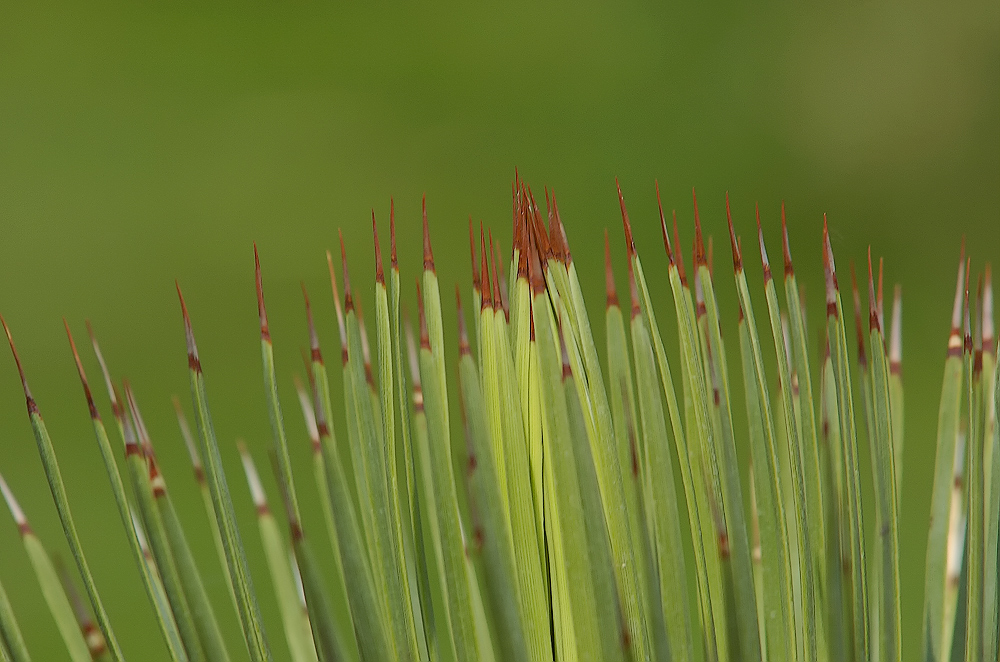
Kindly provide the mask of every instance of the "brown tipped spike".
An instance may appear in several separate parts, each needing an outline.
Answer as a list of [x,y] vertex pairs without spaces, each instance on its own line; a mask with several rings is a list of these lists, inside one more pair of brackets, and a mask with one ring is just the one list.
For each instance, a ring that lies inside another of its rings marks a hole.
[[348,348],[343,311],[341,306],[339,294],[331,252],[327,250],[326,255],[331,284],[331,288],[338,324],[338,329],[341,342],[341,352],[342,364],[346,365],[348,358]]
[[734,271],[738,274],[742,271],[742,256],[734,229],[731,212],[728,191],[725,196],[727,221],[731,242],[733,258]]
[[189,368],[200,374],[202,370],[190,318],[186,306],[179,283],[175,280],[175,284],[180,303],[185,330],[186,343],[189,363]]
[[320,348],[317,334],[311,309],[310,301],[304,281],[301,286],[304,299],[307,321],[310,344],[310,352],[312,360],[322,364],[323,360]]
[[86,397],[90,414],[93,420],[100,420],[100,416],[96,407],[88,381],[79,355],[67,321],[63,318],[64,324],[71,349],[78,372]]
[[659,215],[661,226],[661,231],[665,249],[668,257],[669,264],[674,266],[674,259],[665,219],[658,185],[658,181],[654,180]]
[[477,263],[475,242],[472,217],[470,214],[469,219],[469,236],[472,270],[473,286],[476,291],[481,291],[481,287],[479,267]]
[[562,224],[554,189],[553,188],[552,195],[553,216],[558,230],[558,239],[560,250],[560,255],[564,264],[568,266],[572,261],[572,256],[569,247],[564,225]]
[[430,344],[427,324],[420,285],[418,280],[417,285],[417,303],[420,334],[420,348],[430,350]]
[[489,260],[486,248],[485,231],[481,222],[480,235],[481,281],[481,309],[492,308],[493,304],[492,299],[493,290],[489,267]]
[[693,187],[692,191],[694,210],[695,235],[694,252],[693,256],[695,271],[698,267],[707,265],[705,248],[698,210],[696,194]]
[[630,263],[636,252],[631,227],[627,210],[624,201],[619,181],[616,177],[616,183],[622,216],[625,235],[627,254]]
[[867,368],[868,362],[865,347],[864,335],[862,323],[862,312],[860,296],[856,275],[855,267],[853,261],[849,263],[852,283],[852,295],[853,301],[857,343],[858,347],[858,360],[859,366],[863,369]]
[[757,225],[761,257],[763,268],[763,276],[765,284],[771,280],[772,276],[763,236],[759,213],[759,205],[755,203],[755,213]]
[[518,247],[518,254],[517,275],[518,279],[529,279],[529,270],[530,252],[527,225],[523,220],[519,223],[518,230],[518,236],[515,242]]
[[111,401],[112,412],[118,418],[121,414],[121,407],[119,399],[117,395],[117,390],[112,381],[106,363],[95,335],[91,324],[89,320],[84,320],[92,346],[107,387]]
[[676,210],[672,210],[673,230],[673,236],[674,238],[673,245],[676,251],[675,262],[678,269],[680,279],[682,286],[687,287],[687,281],[683,258],[682,247],[679,240],[679,236]]
[[491,230],[488,231],[489,238],[490,258],[490,269],[492,276],[491,284],[492,292],[491,298],[494,310],[502,307],[502,303],[499,285],[498,270],[496,259],[496,253]]
[[459,341],[459,356],[471,355],[471,350],[461,301],[460,288],[456,282],[455,291]]
[[424,269],[435,273],[435,268],[429,232],[426,208],[426,194],[422,199],[423,244],[423,259]]
[[608,308],[619,306],[611,260],[611,256],[608,232],[606,228],[604,233],[605,243],[605,259],[606,293],[606,305]]
[[970,275],[971,259],[967,257],[966,261],[965,274],[964,301],[964,348],[966,352],[971,354],[973,350],[973,345],[971,325],[971,314],[969,302],[969,279]]
[[827,310],[827,317],[837,317],[838,313],[837,302],[837,295],[839,288],[834,266],[832,248],[830,242],[826,213],[823,217],[823,260]]
[[373,237],[375,256],[375,267],[376,271],[375,276],[376,282],[385,285],[384,273],[377,228],[375,213],[372,209],[372,219]]
[[869,295],[869,329],[881,331],[879,318],[877,310],[877,303],[871,257],[871,249],[869,245],[868,250],[868,273]]
[[392,269],[398,272],[398,265],[396,245],[396,239],[394,217],[394,200],[390,197],[390,261]]
[[4,318],[0,314],[0,321],[6,334],[13,355],[20,378],[25,397],[29,415],[38,413],[38,408],[28,386],[25,375],[10,332]]
[[261,338],[270,343],[270,337],[268,324],[262,289],[262,280],[260,264],[258,252],[255,241],[253,245],[255,264],[255,282],[261,333]]
[[17,526],[21,537],[32,533],[32,529],[27,519],[25,514],[3,476],[0,474],[0,491]]
[[341,229],[337,229],[340,242],[342,259],[342,265],[344,285],[344,302],[345,313],[349,313],[354,309],[354,305],[348,270],[345,245]]
[[794,273],[790,251],[789,241],[787,229],[785,206],[784,200],[781,204],[782,243],[784,262],[784,274],[786,278],[794,275]]

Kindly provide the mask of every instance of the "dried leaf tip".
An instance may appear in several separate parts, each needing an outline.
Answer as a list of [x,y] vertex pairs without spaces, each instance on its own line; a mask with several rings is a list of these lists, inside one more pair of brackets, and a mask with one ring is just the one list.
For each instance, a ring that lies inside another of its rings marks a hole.
[[398,265],[396,243],[396,239],[394,217],[394,202],[393,198],[390,198],[390,261],[392,269],[398,272]]
[[555,193],[553,188],[552,193],[552,209],[553,213],[552,218],[554,225],[550,230],[554,237],[553,245],[557,252],[557,257],[567,266],[572,262],[572,258],[564,225],[562,224]]
[[486,248],[485,231],[481,222],[480,227],[480,252],[481,268],[480,272],[481,284],[481,310],[493,307],[492,296],[493,292],[492,283],[489,267],[489,259]]
[[890,372],[893,374],[900,374],[901,370],[902,349],[901,308],[902,303],[901,298],[901,287],[898,283],[894,289],[894,294],[892,312],[890,337],[889,352]]
[[422,199],[422,213],[423,235],[423,259],[424,269],[435,273],[435,268],[434,261],[429,234],[426,206],[426,194]]
[[412,398],[415,410],[419,412],[423,410],[423,402],[422,389],[419,370],[419,363],[414,335],[408,314],[404,313],[403,326],[405,330],[408,364],[411,378],[412,394]]
[[0,493],[2,493],[4,499],[18,528],[20,535],[24,536],[32,533],[32,530],[28,522],[24,513],[3,476],[0,474]]
[[755,214],[758,232],[758,238],[763,269],[763,276],[765,284],[769,282],[772,278],[772,275],[766,250],[763,235],[759,212],[759,204],[755,202]]
[[[189,368],[199,374],[202,372],[202,369],[190,319],[179,283],[175,280],[175,284],[179,299],[185,330],[186,345],[188,356]],[[106,380],[109,380],[109,390],[113,392],[114,390],[110,385],[110,378],[107,369],[102,360],[102,369],[104,372]],[[118,407],[119,416],[123,413],[123,408],[119,402]],[[96,340],[94,340],[95,347],[95,351],[100,351],[96,349]]]
[[343,311],[341,306],[339,294],[331,252],[327,249],[326,254],[332,294],[338,325],[338,329],[341,342],[342,358],[343,365],[347,363],[348,357],[348,344]]
[[122,410],[116,387],[111,379],[109,371],[91,324],[89,320],[85,320],[86,328],[96,357],[104,379],[111,402],[112,411],[114,416],[119,418],[122,414]]
[[701,228],[695,189],[692,187],[692,193],[694,213],[695,232],[694,255],[693,254],[695,270],[702,266],[707,266],[706,251]]
[[456,298],[456,308],[459,342],[459,356],[471,355],[471,349],[461,300],[460,289],[456,282],[455,292]]
[[29,415],[37,414],[39,413],[37,405],[29,389],[24,372],[9,329],[2,315],[0,315],[0,325],[2,325],[11,349],[21,381],[23,390],[26,400],[27,408]]
[[375,278],[376,282],[385,285],[385,280],[379,241],[375,213],[373,208],[372,211],[372,218],[373,238],[375,257]]
[[612,266],[608,231],[605,227],[604,236],[605,242],[605,269],[606,291],[606,305],[608,308],[620,306],[619,304]]
[[973,345],[971,323],[971,314],[969,302],[970,297],[969,292],[969,279],[971,263],[971,259],[966,257],[964,288],[964,348],[967,353],[971,354],[973,350]]
[[314,408],[314,403],[299,377],[295,374],[293,381],[303,414],[310,440],[312,449],[314,454],[318,454],[322,451],[319,426],[317,422],[317,413],[322,417],[322,407]]
[[837,317],[838,313],[837,302],[837,294],[839,290],[835,269],[834,259],[829,234],[826,213],[823,217],[823,261],[826,292],[827,314],[829,316]]
[[[728,190],[725,195],[725,200],[727,221],[731,242],[734,270],[737,274],[741,273],[743,268],[740,246],[735,233],[732,218]],[[742,307],[740,313],[742,320]]]
[[310,344],[310,353],[312,361],[322,364],[323,360],[318,338],[311,309],[310,301],[304,281],[301,284],[304,301]]
[[504,312],[505,318],[509,323],[509,315],[508,286],[506,277],[504,274],[503,264],[497,255],[502,255],[502,251],[499,247],[499,241],[494,242],[491,231],[490,232],[490,241],[491,253],[494,266],[494,276],[496,288],[496,292],[495,303],[498,303],[500,308]]
[[562,317],[560,315],[558,327],[558,333],[560,341],[560,347],[562,367],[562,379],[565,380],[569,378],[572,378],[573,374],[569,358]]
[[341,248],[342,264],[342,269],[344,285],[344,307],[345,313],[349,313],[354,310],[354,305],[349,277],[345,244],[343,237],[342,230],[338,228],[338,234]]
[[641,314],[641,308],[637,286],[634,271],[634,266],[632,261],[630,260],[627,266],[627,270],[630,298],[631,309],[630,311],[631,319],[634,319]]
[[268,514],[269,510],[266,498],[260,478],[244,440],[237,440],[236,444],[242,463],[253,502],[259,516]]
[[853,302],[857,344],[858,346],[858,360],[859,366],[863,369],[867,367],[868,363],[865,347],[865,343],[862,322],[861,303],[854,262],[852,260],[849,265],[851,274]]
[[636,253],[629,216],[625,205],[621,189],[618,179],[615,179],[617,189],[623,222],[628,260],[631,264],[631,260],[636,254]]
[[871,256],[871,248],[869,245],[867,254],[868,260],[868,274],[869,296],[869,330],[881,332],[881,326],[878,311],[877,295],[876,295]]
[[189,425],[178,398],[175,394],[172,400],[182,437],[190,457],[193,471],[195,478],[199,485],[203,484],[205,480],[204,468]]
[[100,416],[96,407],[88,381],[78,352],[67,321],[63,318],[64,324],[71,349],[81,382],[88,404],[90,415],[93,420],[100,420]]
[[961,245],[955,296],[953,304],[952,323],[952,335],[959,335],[962,321],[962,297],[963,285],[966,279],[965,238],[963,235]]
[[784,200],[781,201],[781,216],[782,238],[782,242],[784,262],[784,274],[786,278],[794,275],[787,228],[785,204]]
[[665,249],[668,259],[670,265],[673,266],[675,262],[666,224],[657,180],[654,180],[654,183],[656,195],[662,235]]
[[673,235],[674,239],[673,244],[676,250],[675,263],[678,269],[680,279],[682,286],[687,287],[687,281],[683,258],[682,247],[679,240],[679,235],[676,210],[672,210],[673,230]]
[[262,286],[262,278],[258,251],[255,241],[253,245],[255,264],[255,282],[262,340],[269,342],[271,341],[263,295]]
[[495,245],[492,236],[492,230],[487,231],[489,240],[490,258],[490,270],[492,275],[491,282],[492,293],[491,297],[494,309],[502,309],[503,305],[501,291],[499,285],[499,268],[497,264]]

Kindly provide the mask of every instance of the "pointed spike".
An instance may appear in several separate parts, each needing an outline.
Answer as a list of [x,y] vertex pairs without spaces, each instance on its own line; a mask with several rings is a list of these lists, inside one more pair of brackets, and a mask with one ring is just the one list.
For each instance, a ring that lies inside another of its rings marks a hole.
[[830,240],[826,214],[824,212],[823,219],[823,260],[826,291],[827,316],[837,317],[838,313],[837,304],[837,294],[839,290],[836,274],[832,248]]
[[323,364],[323,360],[318,338],[311,309],[310,301],[304,281],[302,281],[301,285],[305,306],[310,344],[310,354],[313,361]]
[[492,276],[491,284],[492,292],[491,298],[494,310],[502,309],[502,303],[499,285],[495,246],[492,236],[492,231],[488,230],[489,245],[490,251],[490,268]]
[[456,282],[455,290],[459,343],[459,356],[471,355],[471,350],[461,301],[460,288]]
[[255,264],[255,282],[260,323],[261,335],[263,340],[270,342],[270,337],[268,324],[262,289],[262,278],[258,251],[255,241],[253,244]]
[[606,297],[606,305],[608,308],[619,306],[611,260],[611,256],[608,232],[606,228],[604,233],[605,243],[605,263]]
[[359,300],[356,304],[356,311],[359,328],[364,368],[367,383],[374,388],[374,378],[372,368],[370,347],[362,309]]
[[631,319],[634,319],[641,314],[641,308],[637,286],[635,278],[633,262],[630,259],[627,270],[630,296],[631,312]]
[[519,280],[523,278],[529,280],[530,270],[529,266],[530,258],[530,251],[527,224],[522,218],[518,225],[518,235],[514,243],[518,246],[518,253],[517,276]]
[[333,264],[331,252],[327,249],[326,253],[328,268],[331,284],[331,288],[338,324],[338,329],[341,342],[341,352],[342,364],[346,364],[348,359],[348,349],[344,316],[340,301],[339,290],[336,279],[335,270]]
[[755,211],[758,233],[758,237],[763,268],[763,276],[765,284],[771,280],[772,276],[763,236],[759,213],[759,204],[755,203]]
[[346,254],[346,250],[342,232],[339,228],[338,233],[341,248],[342,264],[344,287],[344,308],[345,314],[350,313],[354,308],[352,293],[350,282]]
[[969,282],[971,262],[971,258],[966,258],[965,273],[964,302],[964,348],[966,353],[972,353],[973,349],[971,322],[971,314],[969,302]]
[[698,267],[707,265],[705,248],[700,221],[695,190],[696,189],[692,188],[692,193],[694,209],[695,237],[694,250],[693,259],[696,272]]
[[179,398],[173,394],[172,400],[182,437],[188,452],[196,481],[199,485],[203,485],[205,481],[204,467],[202,462],[187,420],[183,411]]
[[372,209],[372,220],[373,236],[375,256],[375,276],[376,282],[385,285],[385,281],[381,254],[375,214],[374,209]]
[[294,375],[293,381],[300,404],[314,454],[320,453],[322,450],[319,427],[317,419],[317,411],[322,415],[322,406],[316,408],[312,398],[297,375]]
[[100,420],[100,416],[96,407],[88,381],[78,352],[67,321],[63,318],[64,324],[71,349],[81,382],[88,404],[90,415],[93,420]]
[[877,309],[877,303],[873,273],[871,255],[871,248],[869,245],[867,254],[868,258],[868,273],[869,295],[869,329],[881,331],[880,322]]
[[117,393],[117,389],[114,385],[98,342],[95,335],[90,321],[85,319],[85,323],[91,343],[105,382],[111,401],[112,412],[116,418],[121,416],[121,407],[120,400]]
[[562,224],[554,189],[552,191],[552,202],[554,218],[558,229],[558,238],[560,249],[561,259],[567,267],[572,261],[572,256],[569,247],[564,225]]
[[476,251],[474,234],[472,217],[470,213],[469,220],[469,236],[472,270],[473,288],[477,291],[481,291],[481,285],[479,267],[476,257]]
[[391,268],[398,273],[398,265],[396,245],[396,238],[394,218],[394,201],[392,197],[390,199],[390,258]]
[[654,180],[659,216],[660,217],[661,231],[665,249],[668,257],[669,264],[674,265],[675,263],[666,224],[657,180]]
[[786,278],[794,275],[794,272],[790,250],[786,219],[785,203],[782,199],[781,206],[782,243],[784,262],[784,274]]
[[883,291],[883,278],[884,260],[880,256],[879,261],[879,270],[876,294],[876,310],[878,318],[880,332],[885,333],[886,329],[885,325]]
[[858,347],[858,361],[859,365],[862,369],[866,369],[868,364],[862,322],[862,307],[854,263],[850,261],[850,269],[852,285],[852,292],[857,343]]
[[710,277],[714,277],[714,258],[713,237],[709,235],[707,246],[707,265],[709,272]]
[[238,439],[236,443],[246,477],[250,493],[258,516],[268,515],[269,508],[263,488],[261,480],[245,443],[242,439]]
[[[175,283],[180,303],[185,329],[186,344],[188,356],[189,368],[199,374],[202,372],[197,348],[190,319],[182,293],[179,282],[175,281]],[[123,411],[121,404],[119,402],[119,412]],[[105,374],[107,379],[107,373],[105,368]]]
[[730,235],[733,259],[734,270],[738,275],[742,270],[742,258],[740,249],[734,229],[732,218],[728,190],[725,197],[727,221]]
[[489,260],[486,248],[485,232],[482,222],[480,225],[480,246],[481,268],[480,273],[482,289],[481,294],[481,310],[493,307],[492,298],[493,291],[489,265]]
[[494,275],[497,281],[498,291],[498,296],[497,300],[501,309],[505,313],[505,317],[509,322],[508,284],[506,279],[505,270],[499,256],[503,254],[502,250],[499,246],[499,240],[494,244],[491,235],[491,250],[493,253],[493,261],[497,268],[495,268]]
[[966,278],[965,238],[963,235],[961,244],[956,291],[953,307],[952,324],[953,333],[958,333],[962,322],[962,291],[963,283]]
[[408,313],[404,311],[403,317],[407,349],[407,355],[413,392],[414,404],[416,408],[418,397],[421,409],[422,407],[422,389],[419,371],[419,364],[415,340],[412,327]]
[[[125,457],[128,458],[134,455],[142,455],[143,453],[138,440],[136,430],[133,423],[133,417],[130,415],[123,415],[122,421],[123,429],[123,440],[125,448]],[[125,390],[125,400],[128,407],[128,413],[131,414],[132,408],[129,401],[130,385],[126,378],[123,382],[123,386]]]
[[674,246],[676,251],[675,262],[678,269],[680,279],[682,286],[687,287],[687,281],[681,243],[680,245],[676,210],[672,210]]
[[435,273],[435,268],[429,232],[426,208],[426,193],[422,198],[422,211],[423,233],[423,259],[424,269]]
[[619,199],[623,222],[628,260],[630,263],[636,252],[631,227],[627,210],[624,201],[619,181],[615,179]]
[[29,415],[38,414],[38,408],[28,386],[24,372],[9,329],[3,317],[0,314],[0,321],[6,334],[17,368],[26,400],[27,408]]
[[9,509],[21,536],[31,534],[32,530],[23,511],[3,476],[0,474],[0,491]]

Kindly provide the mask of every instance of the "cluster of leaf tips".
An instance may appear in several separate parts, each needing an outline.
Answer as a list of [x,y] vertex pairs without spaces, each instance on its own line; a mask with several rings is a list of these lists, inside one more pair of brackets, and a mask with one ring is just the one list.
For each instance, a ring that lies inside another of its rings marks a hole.
[[[891,662],[901,658],[898,516],[904,434],[899,287],[895,292],[888,339],[884,322],[881,261],[875,279],[869,253],[867,325],[852,264],[856,357],[852,359],[829,234],[823,222],[826,319],[818,362],[811,361],[804,304],[793,270],[783,207],[783,288],[773,278],[757,215],[767,322],[759,329],[727,200],[738,310],[720,311],[695,200],[695,245],[689,279],[674,218],[672,238],[661,208],[659,219],[669,264],[664,277],[672,294],[679,365],[669,360],[619,188],[628,264],[628,315],[619,302],[605,233],[607,287],[605,364],[601,362],[559,209],[546,192],[547,224],[527,185],[514,179],[511,255],[503,255],[489,233],[469,227],[473,266],[470,327],[458,299],[458,367],[446,361],[441,298],[424,208],[422,276],[418,279],[419,345],[401,309],[394,218],[390,211],[390,267],[384,270],[374,212],[374,362],[341,240],[343,297],[330,254],[326,253],[340,335],[344,402],[334,404],[308,298],[308,384],[295,383],[311,442],[314,484],[307,496],[291,470],[291,448],[284,430],[259,262],[255,264],[263,370],[273,441],[269,452],[283,507],[273,514],[250,453],[239,445],[273,593],[257,593],[246,559],[234,503],[209,411],[207,390],[190,317],[178,287],[186,337],[195,430],[175,402],[232,604],[212,604],[181,524],[130,384],[113,382],[92,330],[90,334],[111,404],[118,441],[111,443],[71,336],[70,340],[98,444],[134,560],[172,661],[403,661],[848,660]],[[996,358],[989,265],[971,299],[963,248],[941,395],[926,574],[922,639],[913,647],[925,660],[998,659],[998,512],[1000,508]],[[0,486],[71,661],[124,660],[80,544],[55,451],[15,350],[30,422],[77,573],[57,570],[2,477]],[[7,597],[0,584],[0,661],[31,660]],[[276,600],[288,650],[271,650],[257,603]],[[326,531],[303,531],[299,497],[320,502]],[[719,321],[738,314],[739,359],[730,364]],[[224,641],[215,612],[234,608],[244,640]],[[745,404],[736,403],[729,380],[741,375]],[[870,476],[862,476],[859,446],[866,442]],[[750,467],[740,467],[737,445],[751,458]],[[871,503],[862,502],[863,481],[869,481]]]

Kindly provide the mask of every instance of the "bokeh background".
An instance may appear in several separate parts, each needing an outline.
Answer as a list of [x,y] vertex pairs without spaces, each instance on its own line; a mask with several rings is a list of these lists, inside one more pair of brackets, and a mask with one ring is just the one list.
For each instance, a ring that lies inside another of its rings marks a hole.
[[[723,209],[728,190],[738,228],[752,249],[753,203],[759,200],[772,258],[779,257],[778,204],[787,201],[793,254],[813,305],[811,324],[822,325],[821,220],[827,212],[841,276],[868,248],[885,257],[887,282],[903,285],[907,443],[901,515],[901,568],[905,657],[916,659],[937,404],[960,239],[966,234],[975,269],[1000,257],[1000,17],[997,3],[854,4],[795,7],[668,8],[656,3],[465,3],[364,7],[305,1],[289,3],[6,2],[0,29],[0,302],[55,443],[84,546],[125,652],[132,659],[166,659],[113,505],[60,319],[64,315],[81,344],[85,318],[93,322],[115,376],[131,378],[228,636],[238,634],[168,397],[176,392],[189,402],[181,320],[172,281],[180,280],[193,317],[216,423],[259,591],[271,594],[233,441],[243,436],[263,463],[270,433],[264,406],[253,282],[252,241],[259,245],[294,465],[308,469],[308,451],[291,384],[306,337],[299,281],[311,288],[326,353],[336,357],[336,332],[323,254],[343,228],[356,289],[371,299],[371,209],[386,232],[390,196],[395,197],[404,283],[419,273],[419,197],[425,192],[443,291],[458,281],[468,291],[467,219],[485,220],[509,248],[510,184],[515,166],[534,188],[555,187],[598,334],[603,306],[602,228],[609,227],[620,276],[625,267],[614,179],[620,178],[661,314],[670,321],[653,182],[658,179],[666,207],[677,208],[685,243],[692,237],[691,188],[697,187],[703,224],[718,238],[717,289],[735,324]],[[0,351],[0,466],[47,547],[68,556],[31,434],[13,361]],[[0,572],[37,660],[62,659],[64,652],[12,523],[0,513]],[[322,526],[310,480],[301,479],[307,526]],[[283,644],[278,614],[264,599],[269,635],[280,660]],[[762,304],[759,263],[747,259],[755,298]],[[98,368],[88,348],[84,362],[95,382]]]

